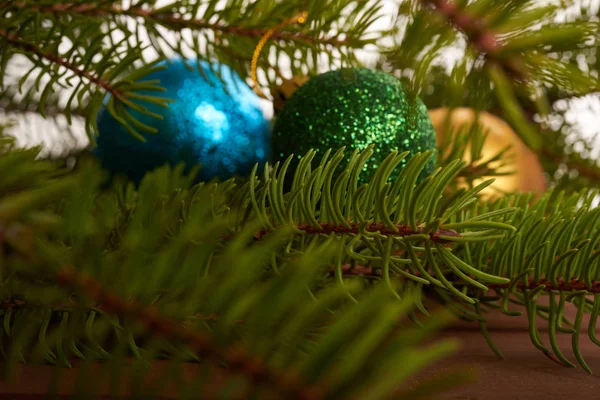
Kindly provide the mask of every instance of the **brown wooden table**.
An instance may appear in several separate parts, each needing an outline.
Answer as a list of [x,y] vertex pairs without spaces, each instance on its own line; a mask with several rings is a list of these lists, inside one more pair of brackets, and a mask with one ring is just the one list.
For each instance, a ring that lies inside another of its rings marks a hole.
[[[505,356],[504,360],[498,358],[489,348],[476,324],[459,322],[440,333],[437,338],[454,337],[463,341],[463,346],[458,354],[428,369],[407,383],[415,383],[426,377],[447,371],[457,366],[465,366],[476,371],[479,379],[476,383],[446,391],[439,399],[444,400],[498,400],[541,399],[545,400],[560,399],[576,400],[580,399],[591,400],[600,399],[600,348],[591,343],[586,334],[582,334],[580,345],[587,363],[597,375],[589,375],[581,367],[569,368],[559,365],[546,357],[534,347],[529,338],[526,320],[522,317],[508,317],[501,314],[491,315],[488,328],[493,340]],[[0,399],[24,400],[29,399],[43,399],[52,375],[52,366],[20,366],[20,372],[12,383],[0,383]],[[67,394],[75,381],[76,371],[70,370],[63,370],[60,393]],[[559,333],[558,339],[564,354],[575,363],[571,348],[571,335]],[[544,345],[548,346],[546,321],[539,319],[538,323]],[[186,371],[187,379],[192,379],[197,369],[197,365],[191,365]],[[159,375],[164,363],[158,361],[155,374]],[[570,309],[566,314],[572,318],[574,310]]]

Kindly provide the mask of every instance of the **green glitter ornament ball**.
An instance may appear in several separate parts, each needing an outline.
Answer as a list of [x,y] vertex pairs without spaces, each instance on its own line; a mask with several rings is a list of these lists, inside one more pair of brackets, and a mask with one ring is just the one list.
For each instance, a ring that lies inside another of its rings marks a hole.
[[[385,158],[394,150],[400,152],[409,151],[410,155],[406,157],[392,175],[394,179],[408,161],[411,155],[429,150],[436,149],[436,134],[424,103],[418,98],[409,99],[399,79],[384,72],[363,68],[352,68],[332,71],[316,76],[300,87],[286,102],[274,125],[272,153],[276,161],[286,159],[292,152],[298,158],[303,157],[311,148],[316,151],[315,159],[317,163],[328,149],[335,151],[346,145],[347,163],[354,149],[363,150],[371,144],[375,145],[373,156],[366,164],[360,178],[361,183],[367,181]],[[429,175],[435,169],[435,157],[432,157],[424,169],[419,180]],[[343,169],[338,167],[338,174]]]

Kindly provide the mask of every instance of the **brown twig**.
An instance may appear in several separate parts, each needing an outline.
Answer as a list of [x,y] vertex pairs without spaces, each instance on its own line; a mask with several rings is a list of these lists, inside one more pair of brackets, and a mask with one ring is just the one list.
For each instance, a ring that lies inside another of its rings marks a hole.
[[[261,37],[270,29],[266,28],[247,28],[216,23],[212,23],[207,20],[195,18],[186,18],[170,14],[160,13],[155,9],[149,8],[145,9],[132,7],[128,8],[123,8],[113,5],[106,7],[96,4],[81,4],[65,3],[46,6],[26,4],[23,0],[14,4],[18,7],[46,13],[59,13],[64,12],[73,13],[81,15],[100,16],[122,15],[134,18],[141,18],[154,21],[171,27],[190,28],[198,30],[208,29],[223,34],[232,34],[247,37]],[[272,40],[289,40],[302,41],[308,43],[320,43],[338,47],[343,46],[348,43],[348,39],[341,39],[337,36],[327,37],[316,37],[300,32],[291,32],[283,30],[277,32],[272,36]]]
[[[460,10],[453,0],[421,0],[424,2],[430,4],[451,23],[459,30],[464,33],[468,40],[477,51],[490,62],[500,66],[507,74],[521,80],[525,80],[527,77],[523,60],[517,55],[512,55],[509,57],[501,55],[502,46],[498,41],[495,34],[489,26],[482,19],[469,15],[465,10]],[[540,149],[543,157],[554,162],[565,164],[568,168],[577,170],[581,176],[600,182],[600,171],[596,170],[576,161],[568,160],[561,160],[561,156],[545,146]],[[526,112],[530,121],[535,124],[538,124],[532,119],[533,114],[530,112]]]
[[[362,231],[371,232],[377,232],[387,236],[399,236],[403,237],[423,233],[424,227],[417,227],[417,230],[413,230],[410,226],[400,224],[396,225],[396,230],[388,227],[381,223],[370,223],[363,227],[357,223],[349,222],[349,227],[342,224],[320,223],[319,227],[308,224],[299,224],[297,228],[307,234],[329,234],[333,233],[344,234],[357,234]],[[440,236],[461,237],[460,233],[453,230],[440,229],[436,231],[428,233],[431,241],[438,243],[451,243],[451,241],[442,238]],[[258,241],[271,232],[268,229],[256,233],[255,237]]]
[[[591,287],[588,287],[584,280],[572,278],[568,282],[561,278],[557,279],[558,286],[554,286],[549,279],[544,279],[534,280],[533,278],[529,278],[527,285],[521,281],[517,282],[516,286],[519,290],[534,289],[541,285],[545,286],[546,291],[558,290],[559,291],[574,291],[585,290],[591,293],[600,293],[600,281],[592,281]],[[511,284],[491,284],[487,286],[491,289],[507,289]]]
[[471,15],[464,10],[461,10],[453,0],[421,0],[426,3],[430,4],[442,15],[460,31],[464,33],[471,45],[483,56],[489,61],[497,64],[511,75],[519,79],[525,79],[526,74],[523,62],[517,56],[513,55],[511,57],[501,56],[500,53],[502,46],[497,39],[497,36],[484,20]]
[[285,371],[275,371],[270,368],[261,360],[253,356],[240,347],[235,348],[223,353],[221,348],[215,344],[211,337],[189,328],[161,314],[157,308],[152,306],[143,306],[131,301],[125,301],[116,294],[105,287],[99,282],[90,276],[76,270],[71,266],[64,266],[61,270],[57,271],[56,276],[57,281],[61,286],[80,291],[96,302],[104,305],[104,309],[116,314],[128,314],[133,315],[155,333],[172,340],[190,343],[194,352],[200,356],[218,361],[224,360],[231,370],[238,372],[250,377],[254,384],[268,384],[274,387],[296,399],[309,400],[322,398],[319,388],[306,385],[294,375]]
[[120,90],[113,87],[109,82],[86,71],[55,54],[43,51],[33,44],[27,42],[18,37],[15,33],[5,31],[4,29],[0,29],[0,38],[2,38],[13,46],[34,54],[38,57],[46,60],[63,67],[71,71],[80,77],[85,78],[91,82],[104,89],[109,93],[121,100],[125,100],[125,98]]
[[[520,281],[514,285],[519,290],[533,290],[541,285],[545,286],[545,291],[550,291],[554,290],[568,292],[585,290],[591,293],[600,293],[600,281],[594,280],[591,281],[591,286],[588,286],[584,280],[580,279],[572,278],[568,282],[561,278],[557,279],[558,286],[553,285],[550,279],[537,279],[529,278],[527,284]],[[342,274],[351,276],[353,275],[375,277],[381,277],[381,269],[377,268],[360,265],[354,265],[346,264],[342,266]],[[492,290],[501,289],[506,289],[511,286],[510,282],[506,284],[487,284],[488,289]],[[419,277],[422,275],[417,271],[411,271],[411,274]],[[401,277],[399,274],[397,277]]]

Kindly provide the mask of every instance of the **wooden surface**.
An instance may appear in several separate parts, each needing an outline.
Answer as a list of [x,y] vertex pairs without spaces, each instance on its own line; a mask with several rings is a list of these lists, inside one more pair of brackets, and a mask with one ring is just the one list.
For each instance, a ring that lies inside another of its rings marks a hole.
[[[564,367],[550,360],[534,347],[529,338],[526,320],[522,317],[509,317],[499,314],[491,317],[488,327],[493,340],[505,356],[504,360],[498,358],[489,348],[476,324],[458,323],[439,334],[438,338],[451,337],[460,339],[464,344],[460,352],[452,358],[442,362],[409,380],[409,384],[418,382],[427,377],[444,372],[457,366],[466,366],[475,371],[479,378],[479,382],[445,392],[439,399],[444,400],[488,400],[551,399],[587,400],[600,399],[600,348],[591,343],[586,334],[582,334],[580,346],[587,363],[597,375],[589,375],[581,367],[571,368]],[[19,375],[10,383],[0,383],[0,399],[24,400],[29,399],[43,399],[52,375],[52,367],[44,366],[21,366]],[[68,393],[75,381],[76,371],[63,369],[60,392],[64,394]],[[576,364],[571,348],[571,335],[558,333],[559,344],[565,355]],[[538,324],[544,345],[548,346],[546,322],[540,319]],[[190,365],[182,378],[187,381],[192,380],[197,370],[197,365]],[[164,369],[165,363],[159,364],[152,375],[159,377]],[[569,310],[568,315],[573,317],[573,310]],[[98,381],[103,381],[102,377],[98,375]]]
[[[577,368],[570,368],[562,366],[549,359],[533,345],[529,337],[527,320],[523,317],[509,317],[498,313],[489,319],[488,330],[494,342],[504,356],[504,360],[497,357],[491,350],[480,332],[477,324],[460,323],[438,336],[458,338],[463,342],[463,347],[457,355],[431,368],[422,375],[429,376],[433,374],[442,373],[452,367],[463,365],[475,370],[479,382],[446,392],[440,399],[469,400],[566,399],[600,399],[600,349],[590,341],[587,335],[587,322],[583,325],[585,329],[580,336],[580,348],[585,360],[595,375],[588,374],[578,365],[573,355],[570,334],[557,333],[558,343],[564,355],[575,364]],[[539,319],[538,324],[543,344],[549,348],[547,321]],[[573,321],[574,309],[568,309],[566,315]]]

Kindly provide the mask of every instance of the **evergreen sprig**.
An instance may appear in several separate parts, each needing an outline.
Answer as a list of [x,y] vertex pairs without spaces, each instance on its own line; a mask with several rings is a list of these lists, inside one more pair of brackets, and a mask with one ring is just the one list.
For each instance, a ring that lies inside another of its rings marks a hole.
[[[107,383],[111,395],[155,397],[186,368],[200,367],[192,382],[179,386],[178,397],[200,392],[231,397],[257,396],[316,399],[365,397],[388,398],[409,375],[456,348],[455,342],[447,341],[417,350],[414,346],[437,329],[448,314],[432,318],[423,327],[407,326],[398,332],[399,324],[414,304],[410,296],[395,302],[387,287],[371,288],[358,282],[341,286],[327,284],[328,270],[345,244],[335,237],[306,247],[303,253],[273,267],[272,260],[279,258],[294,230],[283,226],[257,241],[255,236],[261,225],[238,214],[246,211],[235,207],[239,192],[234,181],[190,187],[194,175],[182,176],[182,168],[162,168],[146,176],[137,190],[130,184],[115,183],[115,187],[100,189],[103,177],[96,164],[83,162],[74,172],[62,169],[59,164],[35,159],[37,150],[8,150],[9,140],[0,160],[0,194],[1,261],[3,265],[1,351],[7,377],[13,376],[18,361],[55,363],[54,383],[60,382],[62,367],[79,366],[74,394],[88,396],[104,391],[100,384]],[[164,359],[172,366],[158,379],[147,381],[154,361]],[[131,382],[131,393],[121,393],[122,382]],[[419,392],[433,393],[436,384],[418,388]],[[359,300],[358,305],[348,301],[348,294]],[[456,383],[467,378],[460,374]],[[223,377],[218,383],[213,374]]]
[[[493,306],[508,315],[519,315],[509,304],[521,305],[527,313],[532,341],[543,353],[562,364],[572,366],[556,343],[557,332],[571,333],[576,360],[589,372],[577,343],[583,328],[596,344],[595,327],[600,310],[598,252],[600,211],[592,207],[595,192],[565,196],[552,191],[532,205],[530,196],[507,197],[494,203],[478,201],[477,195],[491,180],[468,190],[446,191],[465,163],[454,161],[419,182],[420,172],[433,152],[414,155],[395,180],[389,178],[406,154],[391,153],[366,184],[358,185],[362,169],[373,149],[353,153],[348,165],[342,165],[344,149],[326,155],[315,165],[313,150],[296,165],[288,191],[286,177],[293,157],[247,180],[191,185],[192,177],[166,167],[146,176],[139,188],[119,183],[100,192],[102,177],[95,165],[83,165],[71,173],[50,162],[35,160],[36,150],[12,150],[2,155],[0,167],[18,172],[1,181],[0,224],[3,229],[3,300],[5,361],[11,366],[20,359],[43,360],[62,366],[73,365],[73,356],[84,361],[82,383],[92,362],[102,361],[109,370],[125,357],[133,356],[133,379],[142,383],[146,364],[157,358],[174,358],[178,363],[219,361],[229,365],[223,390],[269,390],[304,398],[338,398],[368,388],[381,387],[381,397],[414,370],[392,369],[392,362],[408,366],[406,349],[421,332],[415,327],[395,331],[403,314],[419,325],[436,326],[442,320],[429,317],[434,298],[462,318],[478,322],[492,349],[501,355],[487,334],[485,313]],[[549,320],[550,346],[542,344],[535,324],[538,317]],[[566,321],[563,308],[571,302],[579,309],[575,321]],[[432,360],[450,349],[441,346],[419,359]],[[245,385],[259,378],[260,388]],[[380,372],[394,370],[396,380]],[[387,342],[393,330],[399,341]],[[278,375],[276,371],[288,371],[295,377]],[[591,316],[585,328],[583,315]],[[548,306],[539,301],[547,295]]]
[[[365,185],[357,183],[373,148],[354,152],[348,165],[343,165],[344,148],[317,161],[313,150],[292,166],[293,157],[247,179],[192,186],[193,177],[166,167],[148,175],[139,187],[117,182],[107,188],[98,166],[83,164],[73,172],[52,162],[36,160],[39,149],[18,150],[9,139],[0,137],[0,275],[1,353],[9,374],[18,361],[44,361],[61,366],[82,365],[77,393],[90,394],[91,366],[100,366],[112,375],[111,391],[118,394],[119,380],[131,378],[134,396],[155,395],[191,361],[207,372],[182,389],[181,396],[206,388],[217,371],[225,379],[209,388],[218,396],[278,395],[299,398],[387,397],[408,375],[455,348],[451,341],[416,351],[418,339],[434,330],[445,318],[430,316],[434,299],[462,318],[478,323],[492,350],[501,356],[486,330],[486,312],[495,307],[507,315],[520,315],[513,305],[525,308],[532,344],[561,365],[574,366],[557,345],[558,333],[570,333],[576,361],[590,373],[578,345],[582,329],[599,346],[595,328],[600,311],[599,242],[600,212],[592,205],[597,192],[566,194],[556,189],[534,203],[530,195],[513,194],[490,204],[477,196],[492,180],[464,189],[456,188],[456,177],[478,178],[496,173],[486,162],[469,166],[453,159],[474,139],[473,154],[479,156],[484,135],[460,136],[440,158],[443,165],[426,178],[420,173],[433,153],[415,154],[395,179],[390,178],[406,154],[391,153]],[[227,1],[218,10],[215,2],[173,1],[160,9],[154,1],[0,1],[0,82],[7,109],[71,116],[84,110],[89,137],[93,140],[96,115],[102,103],[134,136],[155,131],[135,118],[131,110],[149,114],[143,103],[168,104],[168,99],[139,93],[163,91],[158,82],[143,79],[161,65],[144,62],[144,35],[159,57],[189,53],[230,65],[243,76],[247,76],[251,51],[268,30],[303,9],[309,12],[308,24],[289,25],[274,34],[267,47],[279,58],[290,57],[294,74],[315,70],[320,57],[358,64],[350,50],[376,42],[366,31],[379,14],[377,2],[327,1]],[[415,92],[423,89],[441,50],[461,37],[469,43],[465,58],[454,70],[445,91],[435,94],[459,106],[466,90],[477,108],[496,104],[533,149],[541,147],[541,136],[531,122],[534,114],[548,115],[552,89],[570,97],[598,90],[598,78],[559,60],[561,52],[597,45],[598,25],[594,20],[558,25],[550,21],[558,6],[539,6],[529,1],[433,1],[403,2],[398,17],[408,20],[402,40],[385,55],[393,67],[409,80]],[[18,56],[28,57],[32,66],[18,83],[5,81],[6,65]],[[173,371],[147,388],[148,367],[158,358],[173,361]],[[549,345],[543,344],[535,322],[539,317],[548,321]],[[268,84],[280,78],[266,57],[261,63]],[[594,165],[587,170],[571,157],[568,165],[591,177],[599,176]],[[15,92],[37,73],[22,102],[14,101]],[[72,90],[66,104],[58,105],[55,88]],[[565,319],[564,310],[570,302],[578,309],[574,322]],[[176,43],[164,39],[164,30],[175,33]],[[549,160],[557,154],[544,146],[543,153]],[[121,364],[129,360],[132,368],[125,373]],[[406,325],[405,315],[422,328]]]
[[[443,106],[463,106],[467,103],[474,108],[483,110],[492,108],[512,125],[525,143],[553,165],[568,162],[569,167],[597,183],[600,172],[597,165],[567,154],[561,140],[545,140],[548,118],[555,100],[599,92],[598,71],[580,69],[576,63],[567,61],[571,54],[597,48],[600,39],[597,21],[584,15],[572,21],[560,23],[555,22],[555,17],[566,8],[557,2],[511,1],[496,2],[488,0],[469,2],[457,0],[424,0],[400,3],[396,25],[403,28],[394,45],[384,53],[383,65],[404,77],[413,91],[423,94],[434,93],[435,99],[443,99]],[[464,57],[457,63],[449,74],[438,67],[438,59],[449,47],[466,42]],[[432,77],[442,80],[432,88]]]
[[[344,149],[340,149],[329,159],[329,152],[322,159],[318,167],[312,170],[311,163],[315,153],[310,151],[301,161],[296,169],[290,193],[283,192],[286,172],[294,156],[289,157],[283,165],[275,164],[272,174],[265,173],[264,181],[257,186],[256,177],[249,182],[251,217],[262,221],[264,229],[271,230],[281,225],[296,225],[296,232],[301,238],[298,244],[301,251],[306,233],[315,235],[308,243],[331,234],[340,235],[347,247],[338,259],[336,271],[340,275],[342,262],[348,258],[354,263],[376,262],[382,266],[386,284],[391,287],[390,272],[399,273],[413,282],[428,284],[435,282],[449,290],[455,289],[450,284],[444,285],[436,279],[429,281],[414,274],[429,275],[416,260],[392,256],[395,250],[406,251],[405,257],[418,251],[425,257],[424,246],[428,244],[437,247],[432,252],[445,254],[446,246],[456,242],[486,241],[501,238],[504,231],[514,230],[514,226],[491,220],[450,222],[457,212],[477,201],[476,194],[494,182],[489,180],[467,191],[458,191],[451,197],[445,196],[447,186],[466,163],[456,160],[443,169],[439,168],[417,185],[418,178],[424,166],[433,155],[433,151],[413,156],[396,180],[388,180],[393,171],[408,154],[393,152],[382,163],[368,184],[358,186],[358,178],[365,164],[373,153],[373,145],[362,152],[355,151],[348,166],[342,169],[337,179],[333,180],[334,172],[344,157]],[[490,276],[462,265],[466,272],[475,274],[483,281],[488,280],[494,283],[508,283],[507,279]],[[405,265],[411,265],[415,269],[407,273]]]
[[[535,346],[547,355],[554,355],[563,365],[574,366],[562,353],[557,344],[557,333],[572,333],[572,347],[578,363],[587,371],[591,372],[584,360],[578,345],[582,327],[583,315],[589,313],[590,317],[587,328],[587,334],[594,343],[599,344],[595,331],[595,326],[599,314],[598,297],[600,278],[598,267],[598,223],[600,215],[593,203],[598,191],[569,194],[552,191],[530,207],[530,198],[521,196],[511,196],[492,205],[477,206],[465,216],[498,211],[509,204],[519,207],[518,213],[503,216],[503,222],[517,227],[517,231],[511,233],[494,243],[479,243],[458,249],[456,256],[464,260],[471,259],[475,267],[480,268],[484,265],[487,271],[492,274],[511,277],[511,284],[491,286],[498,295],[482,298],[482,305],[498,308],[507,315],[521,315],[508,309],[509,301],[524,306],[529,320],[530,336]],[[536,325],[536,316],[548,320],[550,349],[542,344]],[[573,323],[564,317],[565,306],[570,303],[578,309],[576,319]],[[548,295],[549,305],[540,304],[541,295]]]
[[[395,180],[389,180],[393,170],[407,154],[393,153],[383,161],[367,185],[358,186],[358,176],[372,153],[372,147],[361,153],[354,152],[348,165],[336,170],[344,156],[342,148],[330,158],[327,153],[315,169],[310,166],[315,152],[309,152],[297,166],[290,192],[283,191],[285,178],[292,155],[281,165],[276,163],[271,174],[266,168],[263,180],[251,179],[249,186],[250,201],[244,200],[252,211],[249,215],[262,221],[263,227],[257,238],[279,226],[295,226],[296,238],[289,240],[286,252],[273,262],[273,267],[306,251],[306,246],[312,246],[334,236],[344,243],[331,269],[332,279],[344,289],[347,279],[366,274],[386,287],[397,299],[416,294],[417,310],[427,316],[426,294],[434,292],[463,318],[478,322],[492,349],[500,355],[487,334],[483,313],[490,307],[500,308],[506,315],[521,315],[508,309],[509,301],[526,307],[533,344],[548,356],[555,357],[564,365],[573,366],[562,354],[557,345],[556,332],[567,332],[573,335],[573,350],[580,365],[590,372],[579,350],[578,344],[583,314],[591,312],[588,333],[593,343],[598,343],[594,329],[600,310],[597,304],[600,280],[597,247],[600,241],[598,230],[600,212],[592,205],[597,192],[576,193],[565,198],[565,193],[551,191],[532,206],[532,195],[509,195],[494,203],[477,200],[476,194],[494,181],[488,180],[468,190],[458,190],[450,195],[444,190],[466,163],[454,161],[417,184],[417,178],[432,152],[415,155]],[[549,320],[551,350],[541,344],[536,328],[537,315]],[[567,303],[574,303],[579,309],[575,323],[563,320],[564,308]],[[539,304],[540,295],[549,295],[550,307]],[[391,283],[398,276],[405,283],[397,288]],[[498,296],[487,296],[490,290],[497,292]],[[410,312],[412,319],[418,321],[417,314]],[[585,296],[594,295],[594,302]]]
[[133,63],[140,59],[142,48],[128,49],[117,43],[108,47],[105,38],[115,30],[105,32],[101,22],[88,21],[85,25],[47,18],[21,6],[24,2],[5,2],[0,5],[2,24],[0,35],[3,50],[0,54],[0,87],[9,86],[3,80],[8,62],[18,54],[25,56],[30,60],[31,66],[20,78],[18,84],[20,90],[30,77],[36,76],[33,87],[39,92],[38,110],[44,117],[47,98],[51,97],[56,87],[70,88],[70,95],[64,107],[65,115],[70,120],[73,109],[81,109],[85,103],[86,131],[92,143],[95,143],[94,134],[98,131],[96,125],[96,117],[106,95],[111,95],[106,108],[132,133],[142,139],[137,130],[152,132],[156,130],[139,123],[135,117],[131,114],[131,110],[149,113],[146,107],[139,103],[140,100],[165,106],[169,100],[153,96],[141,96],[135,92],[140,90],[159,92],[165,90],[155,81],[140,82],[137,80],[162,67],[157,67],[155,62],[136,68],[134,72],[126,72],[132,70]]
[[[143,79],[160,67],[156,64],[163,59],[179,55],[185,58],[195,54],[198,62],[206,60],[228,65],[244,78],[249,76],[252,53],[261,37],[271,29],[301,11],[308,11],[308,19],[305,24],[285,25],[271,36],[264,53],[274,52],[279,59],[289,58],[293,74],[306,74],[308,69],[315,72],[324,61],[331,65],[338,61],[345,65],[356,65],[358,61],[351,50],[375,43],[378,34],[368,34],[368,29],[379,16],[380,5],[374,2],[298,0],[294,1],[261,0],[252,2],[228,1],[219,5],[187,0],[178,0],[159,7],[155,0],[117,1],[103,1],[20,0],[0,2],[0,45],[0,88],[6,85],[3,78],[9,62],[19,53],[31,60],[31,66],[19,81],[19,86],[32,77],[39,97],[36,102],[40,113],[45,116],[48,99],[58,87],[66,88],[69,97],[64,108],[66,117],[70,119],[72,109],[85,109],[86,131],[92,143],[97,132],[96,119],[99,110],[108,94],[107,109],[132,134],[144,141],[142,134],[156,132],[152,127],[141,123],[134,112],[162,117],[149,111],[145,104],[152,103],[167,107],[169,100],[158,96],[162,89],[158,82]],[[266,56],[260,59],[259,68],[265,71],[268,85],[280,78],[278,69]],[[150,62],[144,52],[150,49],[155,50]],[[173,33],[173,39],[167,39],[166,31]],[[220,68],[213,66],[218,74]]]

